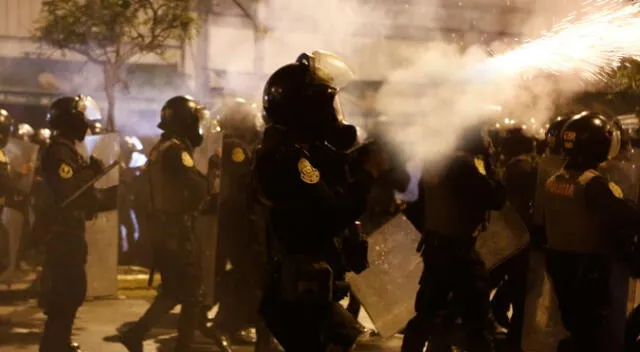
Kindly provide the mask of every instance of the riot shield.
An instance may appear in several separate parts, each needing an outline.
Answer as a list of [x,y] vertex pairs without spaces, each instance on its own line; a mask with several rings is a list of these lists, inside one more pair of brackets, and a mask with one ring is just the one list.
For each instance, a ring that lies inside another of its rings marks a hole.
[[[216,250],[217,252],[218,215],[215,209],[209,209],[208,213],[199,215],[196,224],[196,233],[201,245],[201,253],[203,276],[203,300],[206,305],[215,305],[216,301],[214,294],[215,290]],[[209,159],[221,145],[221,139],[219,134],[209,134],[205,136],[203,144],[194,151],[194,162],[196,166],[201,172],[210,177],[209,163]]]
[[[117,291],[118,239],[118,210],[111,210],[99,213],[94,219],[86,222],[86,238],[88,246],[88,255],[86,267],[87,275],[87,297],[101,297],[115,295]],[[84,156],[94,155],[105,163],[109,164],[119,159],[120,153],[120,142],[118,133],[111,133],[107,134],[87,136],[83,144],[79,149]],[[95,184],[95,188],[107,188],[119,184],[119,168],[116,167],[104,177]]]
[[[9,247],[2,253],[8,253],[8,265],[4,271],[0,273],[0,283],[5,284],[9,284],[13,281],[18,263],[18,258],[21,241],[25,230],[29,230],[30,227],[27,221],[30,213],[27,202],[18,202],[16,203],[7,203],[2,214],[2,223],[6,227],[3,233],[7,238],[6,243]],[[5,148],[5,152],[12,170],[20,170],[26,164],[30,164],[35,167],[38,155],[39,146],[34,144],[17,139],[11,138]],[[34,177],[34,170],[16,180],[18,189],[28,195],[31,190]]]
[[511,205],[507,204],[503,210],[491,212],[487,229],[479,234],[476,244],[476,249],[485,263],[486,267],[491,270],[517,253],[529,244],[529,234],[525,225],[516,211]]
[[420,240],[421,235],[401,213],[381,227],[368,238],[369,244],[369,259],[370,267],[360,275],[350,274],[346,277],[355,295],[359,298],[363,306],[377,330],[384,338],[389,337],[401,330],[414,315],[414,306],[415,296],[419,286],[419,279],[423,268],[422,259],[416,251],[416,247]]

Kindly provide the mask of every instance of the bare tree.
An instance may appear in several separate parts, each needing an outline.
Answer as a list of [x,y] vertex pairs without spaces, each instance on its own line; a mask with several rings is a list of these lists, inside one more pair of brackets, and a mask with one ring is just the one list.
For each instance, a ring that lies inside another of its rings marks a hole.
[[183,43],[196,37],[199,28],[197,16],[192,7],[194,1],[190,0],[44,0],[39,18],[36,21],[33,33],[35,39],[54,48],[78,53],[91,62],[102,66],[104,75],[104,90],[108,104],[107,111],[107,129],[114,130],[114,115],[116,103],[116,90],[120,84],[128,91],[127,81],[123,74],[126,64],[135,57],[142,54],[154,54],[164,58],[168,49],[168,43],[173,42]]

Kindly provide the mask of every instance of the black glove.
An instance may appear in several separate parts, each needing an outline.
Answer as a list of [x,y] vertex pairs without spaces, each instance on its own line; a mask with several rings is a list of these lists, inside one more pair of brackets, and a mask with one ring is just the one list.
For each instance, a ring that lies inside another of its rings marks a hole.
[[105,166],[103,162],[99,159],[92,155],[89,160],[89,167],[93,170],[94,170],[96,174],[100,174],[101,173],[105,170]]

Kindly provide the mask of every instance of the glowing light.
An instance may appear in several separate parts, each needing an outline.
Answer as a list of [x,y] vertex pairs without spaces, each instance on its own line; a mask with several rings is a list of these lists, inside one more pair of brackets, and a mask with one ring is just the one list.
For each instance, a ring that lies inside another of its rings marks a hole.
[[582,9],[571,14],[538,39],[526,42],[518,48],[493,57],[474,67],[474,71],[480,69],[485,73],[502,76],[518,76],[528,79],[539,73],[563,74],[573,74],[587,81],[603,80],[603,69],[615,67],[620,63],[620,59],[624,57],[640,58],[640,5],[630,4],[625,0],[590,0],[585,2]]

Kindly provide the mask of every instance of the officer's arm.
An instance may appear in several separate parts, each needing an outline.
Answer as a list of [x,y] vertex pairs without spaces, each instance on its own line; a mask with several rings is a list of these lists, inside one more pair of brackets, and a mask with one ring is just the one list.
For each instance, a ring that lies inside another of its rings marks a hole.
[[321,172],[316,175],[306,174],[299,170],[298,164],[304,156],[301,152],[293,150],[277,153],[263,154],[256,162],[257,177],[263,195],[271,202],[277,205],[276,209],[287,218],[287,227],[304,235],[333,236],[338,231],[343,230],[359,217],[364,212],[366,205],[366,196],[371,186],[372,181],[371,176],[363,172],[353,183],[348,185],[341,194],[331,189],[324,182]]
[[618,186],[609,182],[605,177],[593,177],[585,186],[585,196],[588,209],[601,218],[606,229],[616,230],[623,229],[636,229],[640,228],[640,213],[636,205],[629,200],[625,200]]
[[187,151],[178,145],[173,144],[163,153],[163,162],[164,172],[173,177],[178,182],[175,187],[181,187],[192,197],[201,201],[207,194],[207,187],[208,183],[206,177],[195,166],[193,160]]
[[[97,176],[96,171],[87,166],[79,166],[77,160],[77,156],[71,151],[66,148],[57,148],[53,147],[43,156],[42,165],[43,178],[53,192],[54,198],[58,204],[62,203]],[[81,194],[66,206],[65,209],[76,210],[82,210],[93,209],[96,203],[95,188],[89,187],[86,191]]]
[[407,218],[420,233],[425,233],[424,231],[426,208],[426,198],[422,180],[419,182],[418,193],[418,198],[413,202],[409,203],[403,211],[404,214]]
[[500,210],[504,205],[506,201],[506,192],[503,185],[499,182],[488,177],[475,165],[473,161],[466,158],[456,158],[452,163],[449,175],[452,179],[454,185],[457,185],[458,190],[461,199],[466,199],[479,201],[483,202],[487,210]]

